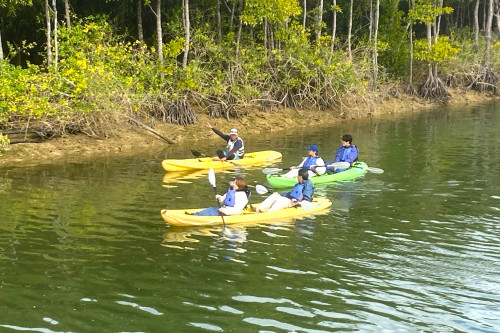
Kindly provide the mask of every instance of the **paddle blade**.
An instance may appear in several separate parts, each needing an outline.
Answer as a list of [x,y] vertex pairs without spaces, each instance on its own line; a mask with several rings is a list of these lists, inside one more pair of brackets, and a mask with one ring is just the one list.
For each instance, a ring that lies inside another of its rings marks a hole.
[[311,210],[313,206],[314,205],[310,202],[306,200],[300,202],[299,203],[304,210]]
[[367,170],[368,171],[372,173],[379,174],[385,173],[384,172],[384,170],[379,168],[373,167],[368,167]]
[[239,167],[242,165],[235,162],[231,161],[230,161],[229,162],[235,166]]
[[335,162],[329,165],[334,168],[345,169],[350,167],[352,165],[348,162]]
[[281,171],[283,171],[283,169],[277,168],[266,168],[262,169],[262,171],[263,173],[268,175],[275,174]]
[[198,158],[200,157],[204,157],[207,155],[200,153],[201,152],[195,150],[191,150],[191,152],[193,155],[194,156]]
[[208,177],[209,181],[213,188],[214,187],[215,189],[216,185],[216,180],[214,170],[212,168],[209,170]]
[[256,192],[261,195],[268,193],[268,189],[265,187],[259,184],[260,185],[256,185]]

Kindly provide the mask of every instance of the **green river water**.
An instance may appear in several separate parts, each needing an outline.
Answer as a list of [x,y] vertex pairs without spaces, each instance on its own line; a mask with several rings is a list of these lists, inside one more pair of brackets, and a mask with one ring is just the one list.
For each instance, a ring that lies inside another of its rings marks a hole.
[[[191,158],[190,147],[209,154],[225,144],[219,139],[189,147],[172,147],[127,158],[101,158],[92,161],[0,169],[0,332],[26,331],[31,332],[500,332],[500,102],[473,107],[445,108],[404,116],[341,122],[334,126],[248,136],[240,129],[247,151],[274,149],[283,153],[283,161],[266,166],[286,167],[300,163],[309,144],[318,144],[323,159],[331,161],[343,133],[351,133],[360,150],[360,158],[371,166],[385,169],[383,174],[368,174],[353,181],[317,187],[317,193],[334,201],[330,213],[288,222],[231,228],[232,237],[223,236],[220,226],[208,228],[174,228],[165,224],[159,215],[162,208],[183,209],[215,205],[213,190],[205,175],[166,174],[160,169],[163,158]],[[265,184],[265,178],[260,167],[216,171],[219,192],[223,192],[234,175],[243,175],[250,185]],[[257,202],[264,197],[254,193],[250,201]]]

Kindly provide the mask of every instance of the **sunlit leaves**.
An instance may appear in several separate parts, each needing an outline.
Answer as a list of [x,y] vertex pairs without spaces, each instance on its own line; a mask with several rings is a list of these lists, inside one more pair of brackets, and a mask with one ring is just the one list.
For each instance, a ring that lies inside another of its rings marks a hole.
[[254,26],[261,23],[263,19],[266,19],[273,23],[281,23],[289,20],[292,16],[300,14],[302,10],[297,0],[246,0],[244,10],[241,16],[241,20],[246,24]]
[[431,50],[429,50],[427,40],[423,39],[415,40],[414,43],[415,47],[414,54],[417,59],[432,64],[437,64],[454,57],[459,51],[460,53],[460,48],[453,46],[450,42],[449,37],[445,36],[441,36],[436,43],[432,45]]

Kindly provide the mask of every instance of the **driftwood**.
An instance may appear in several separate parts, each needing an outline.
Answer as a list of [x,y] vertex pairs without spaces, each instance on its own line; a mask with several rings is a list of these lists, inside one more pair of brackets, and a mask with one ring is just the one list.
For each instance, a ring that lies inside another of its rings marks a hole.
[[133,118],[129,116],[124,114],[119,114],[131,121],[149,131],[158,136],[165,141],[171,144],[175,144],[175,142],[170,139],[167,138],[152,128]]

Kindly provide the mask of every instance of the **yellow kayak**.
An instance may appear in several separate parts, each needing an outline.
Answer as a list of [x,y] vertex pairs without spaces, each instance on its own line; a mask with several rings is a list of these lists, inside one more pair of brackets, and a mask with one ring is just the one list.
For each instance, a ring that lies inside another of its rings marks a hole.
[[205,157],[189,159],[167,159],[162,161],[162,166],[165,171],[182,171],[206,169],[235,168],[233,167],[245,166],[255,164],[260,164],[269,162],[282,158],[282,153],[275,151],[259,151],[257,152],[246,153],[243,158],[229,161],[213,161],[211,157]]
[[[224,216],[224,221],[226,225],[235,224],[248,224],[264,222],[282,221],[310,215],[327,213],[332,203],[328,198],[316,197],[312,202],[307,205],[307,209],[299,206],[269,212],[259,213],[255,212],[252,207],[257,207],[258,204],[249,205],[249,209],[238,215]],[[222,224],[222,216],[204,216],[190,215],[202,209],[167,210],[163,208],[161,215],[165,222],[173,226],[202,226]]]

